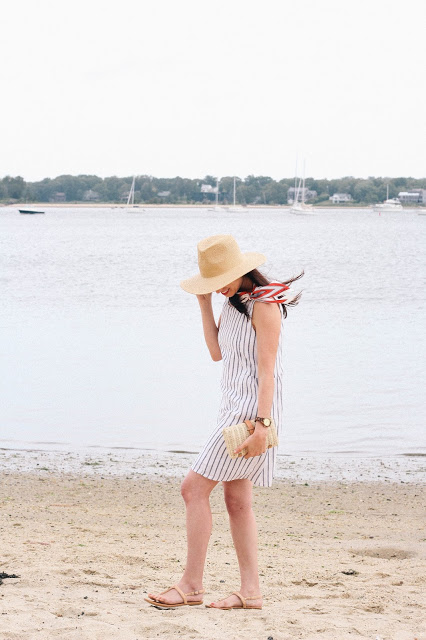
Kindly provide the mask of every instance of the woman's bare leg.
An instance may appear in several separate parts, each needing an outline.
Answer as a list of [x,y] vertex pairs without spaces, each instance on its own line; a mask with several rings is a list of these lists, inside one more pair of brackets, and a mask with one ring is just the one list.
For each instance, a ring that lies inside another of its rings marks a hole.
[[[190,592],[202,589],[203,574],[207,550],[212,528],[212,517],[209,499],[211,491],[218,483],[190,470],[181,485],[181,490],[186,506],[187,550],[187,559],[185,571],[180,581],[176,583],[185,594]],[[160,602],[172,604],[182,602],[180,594],[174,589],[161,596],[153,594],[148,594],[150,598],[154,598]],[[202,600],[202,595],[188,596],[188,601]]]
[[[257,528],[254,513],[252,507],[252,482],[246,479],[223,482],[225,499],[230,521],[231,531],[239,565],[241,582],[239,590],[244,597],[259,595],[260,591],[258,568],[258,551]],[[234,605],[241,606],[241,600],[236,596],[232,596],[226,599],[212,603],[213,606],[230,606]],[[247,606],[262,606],[262,598],[254,600],[248,600]]]

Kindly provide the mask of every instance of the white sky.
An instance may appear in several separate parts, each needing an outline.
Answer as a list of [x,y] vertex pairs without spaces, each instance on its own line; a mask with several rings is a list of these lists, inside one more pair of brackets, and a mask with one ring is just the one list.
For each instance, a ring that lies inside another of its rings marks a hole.
[[121,0],[110,5],[107,0],[3,0],[2,5],[2,32],[0,40],[0,175],[21,175],[29,181],[66,173],[108,175],[150,174],[158,177],[219,175],[269,175],[277,179],[294,175],[296,155],[306,158],[306,174],[317,177],[366,176],[426,176],[426,75],[425,0],[214,0]]

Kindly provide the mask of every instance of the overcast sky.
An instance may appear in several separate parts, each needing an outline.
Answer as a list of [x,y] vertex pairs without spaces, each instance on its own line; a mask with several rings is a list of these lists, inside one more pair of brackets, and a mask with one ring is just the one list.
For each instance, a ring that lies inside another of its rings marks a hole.
[[107,0],[3,0],[0,46],[0,175],[21,175],[28,181],[65,174],[119,175],[148,174],[160,177],[182,177],[268,175],[277,179],[294,175],[296,158],[306,158],[306,173],[315,177],[368,176],[426,176],[426,77],[425,0],[215,0],[123,0],[109,4]]

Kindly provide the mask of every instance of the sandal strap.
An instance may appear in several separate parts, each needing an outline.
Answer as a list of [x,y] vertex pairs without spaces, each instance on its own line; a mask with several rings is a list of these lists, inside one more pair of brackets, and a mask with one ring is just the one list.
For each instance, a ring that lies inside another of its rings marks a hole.
[[193,595],[203,594],[205,593],[205,589],[200,589],[202,590],[198,590],[191,592],[187,593],[186,596]]
[[246,600],[254,600],[262,598],[262,596],[260,595],[252,596],[248,596],[244,597],[241,593],[235,591],[231,594],[234,595],[235,595],[241,600],[243,607],[243,608],[247,608]]
[[246,608],[246,599],[238,592],[234,591],[233,593],[232,591],[232,595],[236,595],[241,601],[244,609]]
[[163,595],[169,591],[174,589],[178,592],[182,599],[184,604],[188,604],[186,597],[187,596],[196,595],[205,593],[205,589],[190,592],[186,594],[180,589],[178,585],[173,585],[162,592],[158,595]]
[[176,585],[173,586],[173,587],[179,594],[182,598],[184,604],[186,605],[187,603],[186,594]]
[[182,598],[184,604],[187,604],[186,598],[184,593],[183,592],[177,585],[173,585],[162,592],[158,595],[162,595],[174,589],[179,593]]

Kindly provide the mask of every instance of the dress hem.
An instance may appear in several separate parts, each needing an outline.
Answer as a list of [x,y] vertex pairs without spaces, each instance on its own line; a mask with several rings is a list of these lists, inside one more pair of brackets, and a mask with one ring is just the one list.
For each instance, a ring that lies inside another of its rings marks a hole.
[[264,488],[268,488],[272,487],[272,482],[275,476],[272,477],[271,484],[261,484],[257,481],[255,481],[250,478],[235,478],[231,480],[226,481],[221,478],[217,478],[213,477],[207,473],[206,472],[202,473],[201,471],[198,471],[192,467],[191,466],[191,470],[200,475],[208,479],[218,482],[231,482],[234,480],[242,479],[246,479],[250,480],[253,484],[255,486],[261,487]]

